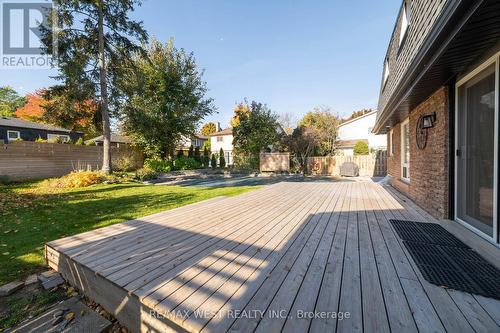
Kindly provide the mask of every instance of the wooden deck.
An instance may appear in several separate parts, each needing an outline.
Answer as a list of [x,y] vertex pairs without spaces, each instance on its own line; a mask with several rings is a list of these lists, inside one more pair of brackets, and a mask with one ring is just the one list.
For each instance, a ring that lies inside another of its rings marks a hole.
[[[437,222],[417,206],[394,190],[368,181],[332,181],[290,182],[278,183],[237,197],[218,198],[47,243],[47,260],[50,266],[59,271],[73,284],[109,311],[134,332],[157,332],[180,331],[203,332],[455,332],[500,332],[500,302],[479,296],[437,287],[425,281],[388,221],[392,218]],[[490,260],[499,260],[499,250],[469,233],[474,243]],[[465,230],[460,227],[457,236],[463,239]]]

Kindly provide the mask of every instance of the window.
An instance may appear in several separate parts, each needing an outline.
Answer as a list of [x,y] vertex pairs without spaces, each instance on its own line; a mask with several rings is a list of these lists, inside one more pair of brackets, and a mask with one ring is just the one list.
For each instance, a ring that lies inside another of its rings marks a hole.
[[403,6],[402,12],[401,25],[399,43],[399,47],[401,47],[405,39],[409,25],[409,17],[406,3],[404,3]]
[[386,83],[389,77],[390,72],[389,67],[389,62],[388,58],[386,58],[384,66],[384,70],[383,85],[385,86]]
[[223,137],[221,136],[217,136],[217,142],[223,142]]
[[401,178],[409,183],[410,179],[410,172],[409,168],[410,164],[410,154],[409,131],[409,122],[408,118],[401,124]]
[[67,135],[52,134],[48,134],[47,139],[48,137],[48,141],[55,141],[59,138],[62,142],[66,142],[70,140],[70,137]]
[[8,141],[14,141],[21,138],[20,133],[19,131],[7,131],[7,135]]
[[389,147],[388,153],[389,151],[389,156],[394,156],[394,152],[393,135],[393,130],[391,129],[388,134],[389,143]]

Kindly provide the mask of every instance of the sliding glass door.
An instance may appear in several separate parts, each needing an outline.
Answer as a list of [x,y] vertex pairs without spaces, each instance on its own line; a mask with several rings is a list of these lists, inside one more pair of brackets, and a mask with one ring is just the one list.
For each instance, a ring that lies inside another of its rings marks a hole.
[[497,177],[498,159],[497,155],[498,143],[498,65],[496,60],[492,63],[483,67],[465,80],[460,81],[457,90],[457,126],[456,177],[456,215],[458,219],[491,238],[497,240],[497,203]]

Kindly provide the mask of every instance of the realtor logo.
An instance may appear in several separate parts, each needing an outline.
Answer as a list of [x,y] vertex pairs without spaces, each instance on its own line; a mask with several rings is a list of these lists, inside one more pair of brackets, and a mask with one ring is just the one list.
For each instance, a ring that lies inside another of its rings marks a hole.
[[1,28],[2,47],[1,52],[1,68],[13,68],[17,69],[24,68],[41,68],[43,69],[51,67],[51,57],[48,55],[43,55],[41,47],[42,28],[48,26],[48,16],[52,7],[52,3],[45,1],[46,2],[4,1],[0,0],[1,8],[1,16],[2,21]]

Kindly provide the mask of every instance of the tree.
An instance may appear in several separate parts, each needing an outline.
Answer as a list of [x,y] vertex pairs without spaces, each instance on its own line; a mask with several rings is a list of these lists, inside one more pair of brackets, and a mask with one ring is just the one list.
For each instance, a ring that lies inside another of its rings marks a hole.
[[318,133],[316,129],[312,127],[308,127],[300,125],[294,129],[292,135],[284,137],[284,144],[293,155],[297,161],[299,165],[302,172],[306,171],[307,162],[307,158],[313,155],[315,148],[318,144]]
[[202,162],[201,158],[200,149],[198,146],[194,149],[194,158],[197,162],[201,163]]
[[188,152],[188,156],[189,158],[193,158],[194,156],[194,149],[193,145],[190,145]]
[[206,116],[215,111],[212,98],[206,97],[207,87],[202,78],[203,73],[199,70],[192,53],[187,53],[182,49],[175,49],[172,39],[164,44],[154,39],[146,47],[147,54],[136,53],[133,59],[134,67],[125,72],[120,87],[123,96],[120,108],[123,112],[122,122],[126,132],[136,144],[143,148],[147,155],[165,158],[169,155],[172,156],[175,148],[182,137],[189,137],[193,135],[200,121]]
[[223,149],[221,148],[220,147],[219,156],[219,166],[222,168],[224,168],[226,164],[224,153]]
[[250,112],[244,112],[239,114],[239,125],[233,129],[233,144],[237,152],[248,154],[258,154],[272,145],[278,142],[280,138],[278,132],[279,125],[277,121],[278,116],[269,109],[266,105],[253,101],[250,106],[247,106]]
[[184,153],[182,149],[179,149],[177,152],[177,156],[176,154],[177,159],[179,159],[183,157],[184,157]]
[[355,156],[358,155],[368,155],[369,153],[369,148],[367,143],[363,141],[357,141],[353,149],[353,153]]
[[317,107],[309,112],[300,120],[299,125],[310,129],[310,131],[315,131],[316,143],[316,153],[320,155],[333,155],[335,151],[335,143],[337,139],[337,130],[340,120],[338,116],[333,114],[329,107]]
[[[286,112],[279,115],[278,122],[281,126],[285,132],[289,129],[292,129],[296,127],[297,123],[297,118],[292,113]],[[292,133],[287,133],[290,134]]]
[[18,118],[30,121],[38,122],[42,121],[43,116],[45,112],[44,104],[46,103],[42,95],[42,91],[37,92],[26,95],[26,103],[15,111],[15,116]]
[[215,169],[217,167],[217,163],[216,158],[214,154],[212,154],[211,159],[211,165],[212,169]]
[[234,114],[230,122],[231,127],[233,128],[237,127],[240,123],[240,118],[243,116],[247,115],[250,111],[250,109],[247,101],[246,100],[243,102],[241,102],[236,105],[234,109]]
[[205,168],[207,168],[209,167],[209,163],[210,159],[209,152],[207,148],[208,147],[204,147],[203,158],[203,164]]
[[0,89],[0,117],[10,117],[15,116],[15,112],[18,108],[23,106],[26,102],[25,98],[18,95],[18,94],[12,87],[8,86],[2,86]]
[[[140,0],[119,0],[108,2],[101,0],[90,1],[84,0],[54,0],[54,5],[49,20],[49,28],[44,29],[42,39],[45,46],[44,51],[49,54],[55,54],[59,73],[56,78],[63,83],[54,87],[55,93],[65,90],[69,93],[66,97],[70,102],[92,100],[97,101],[102,119],[103,145],[103,161],[102,170],[107,173],[111,173],[110,120],[110,112],[109,105],[119,98],[116,92],[116,83],[124,66],[127,66],[131,53],[141,50],[135,41],[146,41],[147,35],[141,23],[131,20],[127,15],[134,10],[134,6],[140,4]],[[57,29],[53,30],[54,23],[57,23]]]
[[212,122],[207,122],[209,123],[204,124],[201,129],[201,134],[205,136],[209,136],[211,134],[216,132],[217,128],[216,124]]

